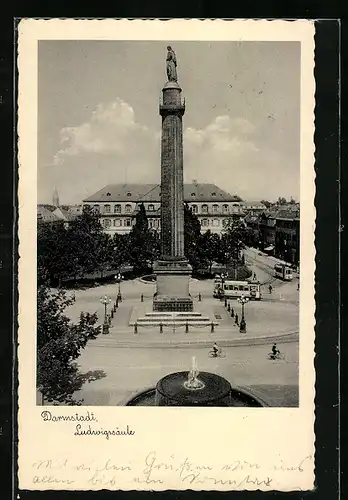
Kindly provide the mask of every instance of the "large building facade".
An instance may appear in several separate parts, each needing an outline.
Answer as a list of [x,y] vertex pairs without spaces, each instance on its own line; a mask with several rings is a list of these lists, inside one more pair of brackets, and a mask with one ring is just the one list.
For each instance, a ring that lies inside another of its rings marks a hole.
[[[100,219],[105,231],[110,234],[130,232],[134,221],[134,217],[141,203],[144,204],[150,228],[157,231],[161,230],[161,189],[159,184],[112,184],[106,186],[95,194],[83,200],[83,208],[90,207],[100,213]],[[198,217],[201,224],[202,233],[209,230],[215,233],[221,233],[226,223],[231,217],[242,218],[245,214],[245,209],[239,197],[232,195],[213,184],[199,183],[184,184],[184,201]]]
[[291,205],[286,207],[281,207],[263,212],[257,215],[248,214],[244,219],[247,227],[249,228],[249,239],[248,244],[290,263],[298,264],[300,260],[300,205]]

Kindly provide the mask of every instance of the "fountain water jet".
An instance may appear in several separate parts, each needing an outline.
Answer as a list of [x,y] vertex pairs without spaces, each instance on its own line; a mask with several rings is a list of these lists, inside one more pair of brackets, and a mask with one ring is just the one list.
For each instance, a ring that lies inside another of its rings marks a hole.
[[192,358],[192,367],[189,373],[188,374],[188,380],[184,382],[183,386],[187,389],[192,390],[199,390],[204,389],[205,385],[202,381],[198,379],[199,371],[197,367],[196,357],[194,355]]

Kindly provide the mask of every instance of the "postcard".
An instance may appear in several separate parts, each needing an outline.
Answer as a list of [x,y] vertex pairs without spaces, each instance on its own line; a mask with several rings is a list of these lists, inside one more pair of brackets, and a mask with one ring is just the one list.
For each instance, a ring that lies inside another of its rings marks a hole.
[[281,491],[314,489],[315,308],[314,279],[315,272],[314,69],[314,22],[309,20],[238,20],[22,19],[18,26],[19,245],[18,420],[18,488],[29,490],[246,490]]

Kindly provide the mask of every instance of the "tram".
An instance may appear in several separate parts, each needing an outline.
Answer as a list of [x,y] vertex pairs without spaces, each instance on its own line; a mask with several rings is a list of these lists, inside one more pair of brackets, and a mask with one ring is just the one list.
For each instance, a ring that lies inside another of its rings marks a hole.
[[239,298],[242,296],[249,298],[251,300],[259,300],[262,298],[261,293],[261,284],[257,281],[243,281],[231,280],[227,279],[222,283],[221,279],[215,279],[213,296],[216,298],[223,298],[230,299]]
[[283,280],[287,281],[291,281],[293,277],[292,270],[288,265],[284,264],[276,264],[274,267],[274,276]]

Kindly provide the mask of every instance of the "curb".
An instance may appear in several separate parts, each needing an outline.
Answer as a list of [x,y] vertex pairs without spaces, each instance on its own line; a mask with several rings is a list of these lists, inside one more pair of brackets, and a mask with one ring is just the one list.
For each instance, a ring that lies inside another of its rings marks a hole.
[[[173,343],[172,340],[167,340],[163,339],[163,343],[156,340],[143,343],[139,343],[135,340],[131,342],[127,341],[118,341],[114,338],[111,340],[115,341],[103,345],[94,343],[95,342],[88,344],[92,347],[119,348],[152,348],[156,349],[161,348],[205,348],[210,347],[213,341],[216,340],[220,347],[231,347],[248,346],[269,344],[276,341],[288,343],[298,341],[299,337],[299,331],[295,331],[282,334],[250,338],[240,337],[232,340],[224,339],[216,339],[213,334],[210,339],[188,341],[184,340],[181,342]],[[96,343],[99,339],[95,339]]]

